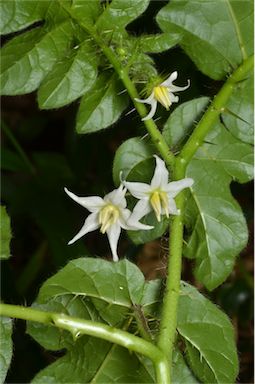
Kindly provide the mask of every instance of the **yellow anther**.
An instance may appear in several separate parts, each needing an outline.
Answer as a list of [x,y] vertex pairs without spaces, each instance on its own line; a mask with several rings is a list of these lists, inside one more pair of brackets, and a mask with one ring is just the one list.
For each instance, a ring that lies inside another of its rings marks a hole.
[[150,202],[154,211],[158,221],[160,221],[161,211],[161,206],[160,193],[158,191],[154,191],[151,196],[150,198]]
[[167,193],[163,191],[157,190],[152,193],[150,198],[150,202],[155,213],[157,219],[160,223],[161,217],[162,209],[163,207],[164,213],[165,213],[167,217],[169,217],[168,202]]
[[99,215],[99,222],[101,226],[100,231],[100,232],[104,234],[109,227],[114,224],[115,224],[119,217],[119,209],[115,206],[111,204],[107,204],[100,210]]
[[157,86],[153,88],[154,94],[155,99],[159,102],[168,110],[172,103],[171,102],[169,93],[168,89],[164,86]]

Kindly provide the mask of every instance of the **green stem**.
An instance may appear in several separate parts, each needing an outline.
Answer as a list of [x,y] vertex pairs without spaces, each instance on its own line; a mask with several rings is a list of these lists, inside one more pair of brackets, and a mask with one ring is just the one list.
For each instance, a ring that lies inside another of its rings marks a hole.
[[227,102],[233,91],[237,83],[243,80],[247,74],[253,67],[254,61],[254,57],[252,56],[243,62],[243,63],[228,79],[214,99],[204,115],[188,140],[182,149],[178,157],[180,161],[179,165],[185,169],[190,161],[197,150],[199,146],[201,146],[206,136],[221,113],[223,113]]
[[51,312],[46,312],[21,306],[5,304],[0,304],[0,315],[15,318],[42,323],[64,329],[72,333],[73,336],[77,338],[81,335],[84,334],[100,338],[119,345],[133,351],[144,355],[153,361],[155,368],[157,383],[162,384],[168,384],[170,383],[168,363],[163,353],[155,345],[125,331],[97,322],[76,318],[62,314]]
[[[145,117],[147,114],[147,110],[144,104],[139,103],[135,99],[140,97],[135,86],[129,77],[127,69],[123,68],[123,67],[118,57],[111,48],[106,45],[100,36],[99,36],[94,28],[87,25],[78,18],[72,13],[71,9],[67,7],[64,3],[60,2],[61,5],[66,11],[70,16],[73,19],[88,33],[91,35],[109,61],[111,63],[128,92],[130,97],[134,103],[135,107],[141,118]],[[175,160],[175,156],[171,151],[169,147],[161,133],[152,119],[148,120],[144,120],[144,124],[147,130],[151,137],[152,141],[159,152],[164,159],[167,165],[169,170],[172,171],[174,166]]]
[[[166,291],[164,296],[158,345],[171,363],[175,338],[177,322],[177,312],[180,286],[182,259],[183,233],[183,219],[185,204],[185,191],[183,191],[175,198],[178,209],[182,212],[179,216],[175,216],[170,226],[169,237],[169,245],[170,255],[168,263],[168,275],[166,285]],[[237,82],[243,80],[246,74],[252,69],[253,63],[253,57],[250,57],[231,75],[215,98],[210,106],[193,132],[191,136],[176,159],[174,170],[174,180],[179,180],[185,177],[187,166],[210,130],[213,126],[220,113],[222,113],[231,94]]]

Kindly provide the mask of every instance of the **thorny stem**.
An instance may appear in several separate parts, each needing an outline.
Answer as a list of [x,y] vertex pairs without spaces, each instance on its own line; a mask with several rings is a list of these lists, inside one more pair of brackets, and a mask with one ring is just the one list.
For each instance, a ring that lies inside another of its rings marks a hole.
[[[162,311],[158,347],[147,341],[126,332],[102,324],[84,320],[76,319],[64,315],[37,311],[29,308],[0,304],[0,313],[7,316],[22,318],[28,320],[37,321],[53,325],[68,330],[76,335],[82,333],[102,338],[149,357],[153,361],[155,366],[157,383],[170,384],[168,363],[171,365],[177,322],[177,312],[180,286],[182,257],[183,231],[183,220],[185,204],[185,190],[176,197],[176,203],[181,212],[180,216],[175,216],[170,226],[170,245],[168,267],[168,273]],[[253,67],[253,57],[250,57],[231,75],[215,98],[176,159],[152,119],[144,121],[145,126],[151,136],[153,142],[172,173],[174,180],[179,180],[185,177],[186,169],[194,154],[202,144],[205,137],[212,127],[219,115],[224,112],[224,108],[236,85],[239,81],[243,80],[245,76]],[[144,104],[137,103],[134,99],[138,97],[137,91],[126,70],[122,66],[118,58],[112,49],[105,45],[104,41],[100,38],[93,27],[89,27],[78,19],[61,1],[62,6],[81,27],[92,36],[116,71],[126,88],[140,116],[144,117],[147,113]]]
[[75,339],[84,334],[103,339],[121,346],[138,353],[142,354],[152,360],[155,366],[157,383],[162,384],[166,384],[170,382],[169,375],[169,370],[168,363],[164,355],[159,348],[151,343],[125,331],[97,322],[76,318],[59,313],[47,312],[21,306],[5,304],[0,304],[0,316],[4,316],[42,323],[48,325],[50,325],[69,331]]
[[[73,19],[88,33],[91,35],[111,64],[119,76],[119,77],[125,86],[132,100],[137,111],[142,118],[147,115],[147,110],[145,105],[135,101],[135,98],[139,98],[139,95],[135,86],[128,74],[128,70],[123,67],[118,57],[115,53],[110,47],[106,45],[100,36],[99,36],[94,28],[89,26],[76,17],[68,7],[66,7],[64,3],[60,2],[61,5],[71,17]],[[151,137],[152,141],[159,152],[164,159],[168,168],[171,173],[174,166],[175,160],[175,156],[171,151],[169,147],[161,133],[152,119],[144,121],[144,123],[146,128]]]
[[[181,212],[180,216],[175,216],[170,226],[169,243],[168,275],[167,279],[165,295],[164,296],[158,345],[165,354],[169,362],[171,362],[175,338],[177,322],[177,313],[181,275],[181,266],[183,238],[183,220],[185,204],[185,191],[182,191],[176,198],[176,203]],[[179,180],[185,177],[186,169],[193,156],[196,152],[199,146],[201,146],[206,136],[214,124],[220,113],[224,112],[224,108],[237,83],[245,78],[246,74],[252,69],[254,57],[250,57],[230,76],[214,99],[187,142],[176,159],[174,170],[174,180]]]

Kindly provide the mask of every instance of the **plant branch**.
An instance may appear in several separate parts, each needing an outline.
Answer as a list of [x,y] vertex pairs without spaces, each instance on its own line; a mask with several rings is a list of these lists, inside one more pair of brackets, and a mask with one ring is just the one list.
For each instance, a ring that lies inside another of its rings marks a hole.
[[239,67],[233,73],[227,80],[219,92],[215,97],[211,104],[194,130],[189,139],[184,146],[178,156],[179,162],[179,166],[185,169],[195,153],[197,151],[198,147],[202,145],[203,141],[215,122],[219,115],[224,112],[224,109],[228,100],[232,93],[237,83],[243,80],[247,74],[253,67],[255,57],[251,56]]
[[[160,332],[158,341],[158,345],[171,363],[172,359],[172,354],[175,338],[177,322],[177,312],[180,286],[182,259],[183,233],[183,225],[185,202],[185,191],[181,191],[175,199],[178,208],[181,212],[179,216],[175,216],[170,226],[169,243],[170,256],[168,263],[168,273],[161,317]],[[185,177],[186,168],[199,146],[201,146],[206,136],[212,127],[215,121],[222,112],[237,82],[243,80],[248,72],[253,68],[253,57],[250,57],[231,75],[217,95],[195,129],[179,155],[176,159],[174,170],[174,180],[179,180]]]
[[21,306],[5,304],[0,304],[0,315],[15,318],[42,323],[64,329],[68,331],[76,338],[83,334],[93,336],[119,345],[135,352],[142,354],[152,360],[154,364],[156,373],[157,383],[162,384],[166,384],[170,383],[169,374],[169,368],[168,363],[163,353],[156,346],[151,343],[125,331],[97,322],[81,319],[58,313],[41,311]]
[[[135,86],[128,74],[127,69],[123,67],[118,57],[112,49],[105,44],[101,37],[97,34],[96,30],[92,27],[87,25],[78,18],[73,14],[71,9],[67,7],[64,3],[60,2],[61,5],[73,20],[77,23],[88,33],[92,36],[94,40],[101,49],[104,54],[112,65],[119,76],[119,77],[125,86],[134,105],[141,118],[145,117],[147,114],[147,110],[144,104],[136,102],[135,98],[139,98],[139,95]],[[161,133],[152,119],[149,120],[145,120],[144,124],[147,130],[151,137],[152,141],[159,152],[165,161],[168,168],[172,173],[175,161],[175,156],[171,151],[169,147]]]

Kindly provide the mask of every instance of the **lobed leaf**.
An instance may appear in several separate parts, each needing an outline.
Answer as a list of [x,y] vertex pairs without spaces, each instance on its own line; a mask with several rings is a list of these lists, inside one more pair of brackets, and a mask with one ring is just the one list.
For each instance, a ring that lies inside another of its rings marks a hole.
[[30,0],[8,0],[2,0],[0,4],[0,12],[1,16],[0,25],[0,34],[6,34],[18,31],[27,27],[30,25],[43,19],[44,17],[50,2],[49,0],[42,0],[38,1]]
[[119,93],[124,89],[115,74],[110,77],[103,74],[98,77],[98,78],[92,88],[82,97],[77,116],[76,129],[78,133],[88,133],[95,132],[108,127],[117,121],[122,113],[128,105],[128,99],[127,95],[121,94]]
[[0,255],[0,259],[7,259],[11,256],[10,253],[10,243],[12,235],[11,234],[11,230],[10,219],[4,206],[0,206],[0,218],[1,216],[0,224],[1,242]]
[[178,322],[177,329],[179,333],[185,341],[189,358],[189,363],[196,376],[203,382],[218,383],[234,383],[238,372],[238,358],[235,344],[235,340],[233,327],[226,315],[221,311],[212,303],[197,291],[195,287],[182,282],[182,290],[179,302],[178,313]]
[[195,258],[196,262],[195,277],[211,290],[223,282],[233,269],[235,258],[247,243],[248,233],[245,219],[238,204],[231,195],[229,185],[232,179],[242,182],[246,182],[252,178],[253,151],[250,145],[241,142],[229,133],[222,125],[218,124],[210,134],[206,137],[206,141],[189,164],[186,175],[194,179],[194,184],[191,189],[192,196],[188,202],[186,219],[188,227],[192,226],[192,233],[187,242],[184,254],[188,257]]
[[6,95],[15,95],[32,92],[37,89],[43,79],[46,75],[53,67],[55,63],[63,57],[70,46],[72,38],[72,25],[70,21],[66,21],[49,31],[44,28],[36,28],[14,38],[3,47],[1,53],[2,57],[1,78],[1,94]]
[[42,109],[58,108],[70,103],[78,98],[88,91],[96,80],[97,72],[97,59],[90,44],[85,43],[80,46],[77,46],[76,50],[71,53],[69,57],[57,62],[53,69],[46,77],[43,81],[38,91],[38,97],[39,107]]
[[206,0],[202,2],[197,0],[193,1],[184,0],[186,1],[173,0],[159,11],[156,19],[159,25],[164,32],[181,33],[183,38],[180,44],[201,71],[212,78],[217,80],[221,79],[239,65],[252,53],[253,25],[253,2],[249,0],[245,1],[237,0],[216,1]]
[[1,348],[0,353],[0,382],[1,384],[5,383],[5,379],[7,374],[7,372],[11,363],[13,349],[12,336],[12,321],[10,318],[4,317],[0,317],[0,344]]
[[[224,281],[232,270],[236,255],[246,246],[248,234],[245,221],[241,209],[230,193],[229,184],[233,180],[243,183],[252,179],[253,150],[251,146],[239,140],[234,136],[218,122],[207,136],[203,145],[198,151],[189,165],[186,176],[194,178],[194,184],[191,189],[192,193],[187,205],[186,222],[188,229],[192,232],[184,251],[184,255],[196,260],[195,274],[198,280],[205,284],[208,289],[213,289]],[[203,97],[185,103],[177,107],[164,126],[163,134],[169,146],[177,146],[187,139],[197,121],[208,102],[208,98]]]

